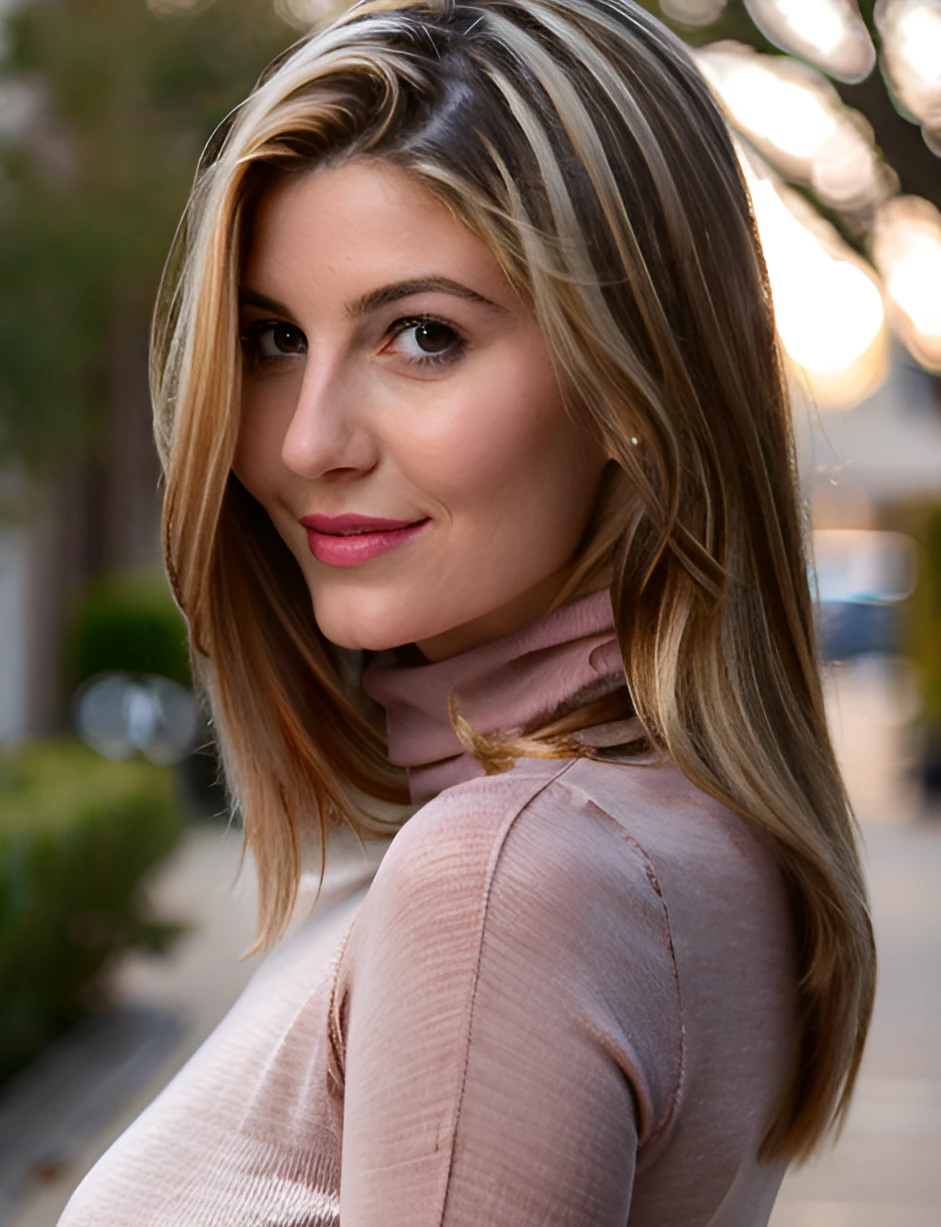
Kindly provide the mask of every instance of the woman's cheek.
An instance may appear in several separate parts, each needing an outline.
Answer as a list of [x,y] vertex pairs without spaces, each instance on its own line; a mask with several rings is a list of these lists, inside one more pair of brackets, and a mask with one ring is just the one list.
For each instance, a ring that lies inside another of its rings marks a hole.
[[290,418],[290,411],[285,409],[281,398],[262,388],[254,388],[243,395],[238,436],[232,466],[237,476],[247,490],[262,502],[275,493],[284,475],[284,465],[280,455]]
[[399,441],[401,466],[416,486],[452,505],[458,505],[505,496],[525,481],[546,442],[545,435],[553,426],[529,403],[507,403],[505,389],[496,388],[489,396],[486,389],[478,388],[472,398],[462,403],[459,410],[441,414],[437,421]]

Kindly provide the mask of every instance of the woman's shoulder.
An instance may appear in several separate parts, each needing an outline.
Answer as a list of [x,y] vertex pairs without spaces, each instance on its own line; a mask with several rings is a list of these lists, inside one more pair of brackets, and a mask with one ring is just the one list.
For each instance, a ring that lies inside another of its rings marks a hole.
[[576,760],[557,785],[571,796],[579,795],[617,824],[624,836],[642,845],[647,855],[656,862],[697,867],[698,876],[750,869],[763,871],[776,860],[770,836],[755,823],[689,779],[671,759],[597,761],[585,758]]
[[[518,1010],[532,1033],[537,1024],[550,1032],[545,1041],[554,1060],[579,1048],[597,1076],[596,1061],[619,1078],[628,1075],[641,1108],[641,1135],[646,1142],[663,1130],[678,1101],[682,1064],[682,1010],[668,918],[650,862],[639,842],[621,836],[615,822],[580,788],[565,785],[573,760],[529,760],[523,769],[455,784],[418,810],[398,832],[376,874],[339,961],[331,1014],[335,1047],[345,1063],[348,1017],[399,1022],[413,1009],[427,1009],[439,1020],[473,1020],[477,1042],[506,1044],[507,1016]],[[519,1060],[530,1060],[523,1039]],[[358,1016],[349,1013],[358,999]]]
[[646,765],[585,759],[521,760],[507,773],[474,778],[444,790],[410,817],[392,840],[358,915],[351,950],[377,930],[420,948],[457,943],[471,958],[485,938],[552,946],[560,958],[558,916],[574,944],[572,957],[585,958],[583,940],[591,940],[592,962],[601,967],[632,956],[659,966],[665,978],[682,973],[687,976],[733,947],[741,953],[741,970],[757,970],[770,949],[780,963],[791,926],[787,893],[771,843],[752,823],[694,785],[673,764]]
[[685,954],[686,974],[732,948],[749,955],[755,969],[770,951],[779,968],[787,965],[786,951],[792,936],[791,902],[779,852],[771,835],[756,823],[696,785],[670,760],[634,765],[628,761],[606,762],[581,759],[558,782],[559,790],[582,799],[582,806],[605,816],[614,842],[623,841],[642,859],[667,911],[674,948]]
[[388,849],[373,885],[393,882],[408,889],[451,890],[456,879],[474,878],[491,884],[498,872],[504,877],[508,862],[531,877],[590,871],[596,857],[600,866],[610,862],[610,852],[602,853],[595,835],[612,821],[582,784],[568,784],[574,760],[519,760],[513,770],[501,774],[477,777],[447,788],[415,812],[399,830]]
[[770,840],[752,823],[694,784],[671,762],[581,759],[520,761],[507,773],[477,777],[447,788],[413,814],[395,835],[376,878],[404,880],[414,887],[426,877],[441,888],[449,870],[495,875],[498,865],[521,858],[520,872],[550,876],[571,889],[617,867],[622,874],[628,864],[644,868],[642,879],[657,891],[659,867],[671,877],[695,870],[695,879],[778,876]]
[[[638,1141],[649,1157],[668,1146],[681,1113],[691,1112],[701,1134],[734,1135],[734,1146],[750,1145],[755,1105],[769,1105],[787,1071],[794,1040],[794,965],[788,954],[788,906],[774,856],[749,822],[690,783],[675,766],[571,759],[520,761],[507,773],[473,779],[447,789],[411,816],[391,843],[339,958],[331,1008],[331,1035],[340,1070],[345,1070],[348,1041],[380,1051],[416,1035],[416,1020],[431,1020],[429,1035],[410,1038],[399,1062],[403,1069],[426,1063],[462,1086],[464,1059],[506,1051],[511,1017],[522,1020],[513,1057],[524,1069],[531,1060],[532,1028],[540,1028],[549,1067],[607,1087],[628,1080],[637,1113]],[[423,1071],[421,1086],[435,1078]]]
[[575,770],[580,760],[524,760],[509,772],[471,779],[447,789],[414,813],[395,836],[373,880],[357,924],[396,928],[422,942],[450,930],[468,941],[472,932],[497,937],[504,924],[519,941],[528,929],[534,941],[556,929],[559,915],[591,915],[599,924],[594,948],[603,958],[609,934],[611,951],[625,952],[625,943],[648,936],[661,960],[671,961],[668,924],[653,858],[631,826],[625,775],[619,806],[602,797],[594,773]]
[[[506,951],[526,949],[535,968],[576,978],[588,993],[612,980],[643,992],[665,1034],[676,1031],[683,1013],[679,987],[694,1001],[717,977],[733,997],[735,982],[757,985],[787,1013],[793,976],[792,923],[787,889],[771,843],[752,823],[693,784],[669,761],[656,766],[582,759],[526,760],[507,773],[475,779],[450,787],[416,812],[396,835],[371,886],[359,918],[351,953],[363,942],[402,942],[411,953],[438,952],[442,961],[473,969],[484,951],[503,962]],[[706,1024],[727,1032],[731,1020],[710,1018]],[[625,1000],[623,1010],[629,1013],[637,1007]]]

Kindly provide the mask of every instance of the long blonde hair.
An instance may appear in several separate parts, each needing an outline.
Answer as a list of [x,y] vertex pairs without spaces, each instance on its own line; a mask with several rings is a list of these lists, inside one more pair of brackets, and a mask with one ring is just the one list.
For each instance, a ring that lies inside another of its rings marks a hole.
[[[253,207],[273,178],[355,158],[381,158],[409,172],[489,246],[510,282],[530,302],[547,341],[569,411],[592,425],[611,457],[594,514],[556,605],[607,584],[610,588],[631,703],[648,738],[695,783],[752,822],[774,846],[790,893],[800,961],[800,1035],[791,1081],[763,1139],[760,1158],[807,1158],[845,1119],[873,1007],[875,954],[855,824],[827,732],[787,396],[768,283],[747,192],[724,121],[680,40],[630,0],[364,0],[280,56],[208,145],[166,270],[155,317],[151,372],[158,444],[166,474],[164,536],[167,571],[189,624],[194,661],[211,705],[228,779],[261,880],[258,948],[279,939],[296,900],[302,838],[316,826],[324,855],[331,823],[369,834],[383,827],[366,802],[408,804],[406,773],[387,761],[383,712],[357,686],[362,655],[334,646],[319,633],[301,572],[266,515],[230,472],[239,421],[238,281]],[[511,743],[478,734],[453,714],[459,735],[489,770],[502,770],[515,755],[591,753],[565,734],[612,713],[603,705]]]

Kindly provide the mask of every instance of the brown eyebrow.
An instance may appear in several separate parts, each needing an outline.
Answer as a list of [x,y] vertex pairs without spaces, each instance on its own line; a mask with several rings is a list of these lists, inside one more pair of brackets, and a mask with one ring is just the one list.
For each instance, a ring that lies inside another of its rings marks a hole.
[[363,295],[353,303],[347,306],[347,315],[351,318],[359,318],[389,303],[408,296],[424,292],[444,292],[478,304],[499,315],[510,315],[507,309],[466,286],[445,276],[429,276],[405,280],[380,287]]
[[[360,318],[396,300],[423,292],[444,292],[474,302],[503,317],[512,313],[508,309],[458,282],[443,276],[429,276],[404,280],[377,288],[366,293],[346,307],[346,313],[349,319]],[[240,303],[252,306],[291,318],[292,314],[286,306],[247,287],[241,287],[239,293]]]
[[270,311],[275,314],[290,317],[292,314],[286,306],[247,287],[239,287],[239,305],[255,306],[260,309]]

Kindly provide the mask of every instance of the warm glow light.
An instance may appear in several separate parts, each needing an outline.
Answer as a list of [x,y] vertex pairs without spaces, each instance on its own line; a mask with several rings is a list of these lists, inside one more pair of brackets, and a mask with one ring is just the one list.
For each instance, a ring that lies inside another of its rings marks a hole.
[[901,104],[921,123],[926,142],[935,153],[941,155],[941,0],[880,0],[874,15],[883,42],[883,58],[887,77]]
[[875,281],[849,249],[842,249],[834,231],[828,248],[786,202],[781,189],[770,175],[761,175],[747,155],[741,156],[753,203],[772,290],[777,328],[788,355],[804,370],[816,397],[824,404],[850,403],[868,392],[883,374],[885,315],[881,292]]
[[941,245],[924,236],[918,236],[913,242],[911,250],[898,261],[886,284],[888,292],[910,318],[918,331],[927,337],[935,337],[941,342]]
[[782,80],[772,73],[756,65],[746,67],[740,72],[730,76],[725,86],[724,95],[735,118],[746,128],[761,135],[784,152],[802,158],[811,158],[836,130],[836,121],[817,95],[797,82]]
[[824,54],[831,53],[837,48],[845,33],[846,15],[846,6],[824,0],[776,0],[776,8],[795,35],[816,47]]
[[855,0],[745,0],[745,4],[755,23],[768,39],[783,49],[808,59],[838,78],[847,81],[859,81],[868,75],[875,63],[875,50],[861,17]]
[[929,202],[917,197],[897,197],[882,207],[877,214],[873,232],[873,252],[876,263],[883,275],[895,325],[909,349],[922,364],[936,370],[941,369],[941,213]]
[[697,63],[725,107],[735,126],[786,155],[805,163],[800,169],[809,173],[809,162],[824,144],[837,130],[838,98],[832,88],[813,70],[782,57],[758,54],[752,48],[731,42],[720,42],[700,49],[694,53]]
[[819,71],[788,57],[763,54],[733,41],[721,41],[694,51],[696,62],[726,111],[732,125],[747,136],[788,178],[809,184],[823,202],[845,212],[862,214],[867,225],[873,208],[897,190],[897,178],[876,151],[871,129],[865,119],[845,106],[831,83]]
[[809,180],[816,194],[823,202],[846,212],[859,211],[865,213],[898,190],[897,174],[881,160],[873,147],[871,135],[868,140],[859,126],[846,116],[831,139],[826,142],[814,159]]
[[941,81],[941,7],[922,5],[908,10],[900,17],[897,28],[899,37],[898,52],[916,74],[926,82]]
[[876,286],[856,265],[832,258],[790,213],[769,184],[762,189],[756,202],[760,231],[772,285],[779,330],[786,348],[798,364],[814,372],[834,374],[850,366],[873,342],[883,324],[882,298]]

